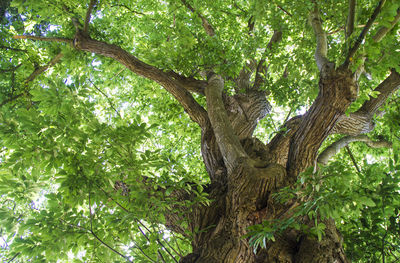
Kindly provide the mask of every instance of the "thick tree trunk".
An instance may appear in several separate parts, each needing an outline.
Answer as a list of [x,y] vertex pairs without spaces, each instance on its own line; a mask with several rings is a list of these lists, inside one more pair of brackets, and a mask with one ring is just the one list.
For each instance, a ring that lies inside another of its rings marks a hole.
[[[247,239],[243,238],[251,225],[258,224],[265,220],[290,218],[290,203],[284,205],[274,202],[270,195],[285,186],[293,184],[297,175],[315,163],[318,149],[357,94],[357,90],[349,72],[329,69],[321,78],[319,95],[310,109],[304,116],[294,119],[288,123],[289,130],[284,134],[279,134],[266,146],[258,140],[250,137],[259,118],[265,115],[267,103],[260,103],[259,113],[246,114],[255,107],[248,106],[244,108],[233,97],[224,100],[218,99],[218,89],[223,88],[223,82],[217,78],[213,79],[206,90],[209,116],[213,131],[203,135],[203,154],[208,171],[214,173],[211,177],[214,181],[221,180],[220,184],[213,184],[219,189],[211,189],[210,198],[215,200],[210,207],[198,207],[192,218],[192,229],[194,233],[193,253],[183,258],[181,262],[213,263],[222,262],[230,263],[277,262],[347,262],[342,248],[340,236],[332,220],[325,220],[326,230],[322,242],[295,230],[290,230],[276,237],[276,241],[267,243],[265,248],[254,253],[254,248],[250,247]],[[214,168],[208,167],[211,163],[215,164]],[[258,116],[251,118],[244,118],[247,116]],[[245,129],[247,133],[243,136]],[[220,173],[215,172],[219,169]]]

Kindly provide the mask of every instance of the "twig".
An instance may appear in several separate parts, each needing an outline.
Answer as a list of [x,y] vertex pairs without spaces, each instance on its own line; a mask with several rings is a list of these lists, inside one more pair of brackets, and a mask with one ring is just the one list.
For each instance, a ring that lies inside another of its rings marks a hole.
[[3,49],[11,50],[21,52],[25,52],[26,54],[27,51],[22,49],[14,48],[1,45],[0,44],[0,48]]
[[381,0],[378,5],[375,9],[372,15],[366,24],[359,36],[355,42],[353,47],[350,48],[344,63],[343,63],[341,67],[346,68],[347,68],[351,60],[356,52],[360,46],[365,37],[381,10],[385,2],[385,0]]
[[134,248],[140,249],[138,250],[141,251],[142,254],[152,262],[155,263],[157,262],[154,260],[144,252],[144,250],[139,246],[138,246],[134,240],[130,234],[130,237],[131,241],[135,243]]
[[277,5],[278,8],[291,17],[294,16],[292,14],[279,5]]
[[[100,190],[109,198],[114,202],[124,211],[130,214],[132,214],[132,212],[127,209],[114,199],[112,198],[110,194],[108,194],[105,190],[100,187]],[[171,254],[168,250],[158,238],[156,240],[159,245],[177,262],[176,260]],[[139,220],[135,218],[134,219],[134,220],[149,232],[151,233],[150,229],[148,229],[146,225],[145,225]],[[144,236],[150,243],[150,241],[144,233],[140,228],[140,226],[138,226],[138,227],[140,231]],[[163,239],[167,244],[168,242]],[[179,255],[178,252],[177,254]]]
[[[152,242],[150,240],[141,228],[139,225],[138,228],[139,230],[146,239],[148,242]],[[166,263],[166,262],[162,254],[158,249],[157,252],[162,261],[162,262]]]
[[19,252],[15,254],[14,257],[13,257],[8,261],[6,262],[8,263],[12,262],[21,252]]
[[92,226],[94,225],[92,224],[93,218],[91,206],[91,199],[90,197],[91,195],[89,191],[89,203],[90,221],[90,232],[99,242],[112,251],[122,257],[126,259],[127,261],[132,262],[128,257],[122,254],[116,250],[114,249],[98,237],[94,232]]
[[12,38],[17,39],[24,39],[37,40],[41,41],[56,42],[61,42],[71,44],[73,43],[73,40],[71,39],[66,38],[50,37],[33,36],[27,35],[17,35]]
[[4,73],[13,72],[19,68],[22,64],[22,63],[18,64],[17,66],[7,69],[0,69],[0,73]]
[[354,156],[351,151],[348,145],[346,145],[345,148],[351,159],[353,164],[356,169],[358,173],[362,173],[361,172],[354,157]]
[[111,108],[115,111],[118,116],[122,119],[122,117],[119,112],[118,112],[114,106],[112,101],[111,100],[107,95],[108,94],[106,94],[92,82],[90,78],[89,81],[97,91],[98,91],[107,99],[109,103]]
[[113,7],[123,7],[130,11],[131,12],[135,14],[144,16],[146,14],[133,10],[127,6],[123,4],[117,4],[115,5],[110,6]]

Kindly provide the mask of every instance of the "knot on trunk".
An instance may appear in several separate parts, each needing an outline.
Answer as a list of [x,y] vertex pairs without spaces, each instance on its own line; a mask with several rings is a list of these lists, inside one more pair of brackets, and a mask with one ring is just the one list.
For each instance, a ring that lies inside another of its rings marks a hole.
[[74,38],[73,43],[73,47],[76,49],[81,50],[83,46],[83,43],[89,39],[91,39],[90,38],[87,33],[81,30],[77,30],[77,31]]
[[330,101],[332,106],[338,109],[343,109],[347,108],[350,103],[356,100],[358,93],[358,87],[357,83],[353,79],[351,71],[347,70],[330,70],[329,73],[327,72],[321,76],[320,83],[320,92],[322,96]]

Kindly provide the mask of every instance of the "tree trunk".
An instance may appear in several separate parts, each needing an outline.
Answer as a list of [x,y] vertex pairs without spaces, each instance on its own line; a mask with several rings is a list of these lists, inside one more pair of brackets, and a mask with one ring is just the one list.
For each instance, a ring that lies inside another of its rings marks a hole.
[[[247,233],[249,226],[260,223],[265,220],[290,218],[290,203],[283,205],[274,201],[271,194],[286,186],[293,184],[298,174],[314,164],[319,147],[356,96],[356,86],[348,71],[330,70],[320,79],[320,93],[309,111],[303,116],[295,118],[286,124],[291,128],[284,134],[279,134],[267,145],[254,138],[251,135],[259,118],[264,116],[269,105],[264,102],[259,102],[258,107],[242,107],[237,97],[222,100],[218,99],[218,86],[223,87],[223,82],[213,80],[206,91],[208,113],[212,126],[213,132],[203,133],[202,151],[207,170],[214,182],[210,190],[210,198],[215,201],[208,207],[197,207],[192,215],[193,253],[181,259],[181,262],[213,263],[222,262],[248,263],[257,262],[347,262],[343,250],[340,236],[332,220],[325,220],[326,230],[322,241],[293,229],[277,236],[275,242],[267,242],[266,247],[255,252],[243,236]],[[240,146],[236,142],[236,135],[240,140]],[[258,116],[246,119],[245,116]],[[213,164],[222,167],[209,167]],[[253,111],[257,108],[259,115]]]

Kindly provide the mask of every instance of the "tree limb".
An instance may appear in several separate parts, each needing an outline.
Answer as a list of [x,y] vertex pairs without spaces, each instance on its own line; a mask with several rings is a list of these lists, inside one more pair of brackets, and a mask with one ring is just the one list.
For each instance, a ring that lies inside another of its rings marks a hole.
[[315,58],[317,66],[320,72],[327,64],[328,66],[329,61],[327,57],[327,39],[326,34],[322,27],[322,22],[319,13],[318,7],[316,5],[315,8],[311,11],[309,16],[309,20],[312,26],[314,33],[316,37],[317,44],[316,45]]
[[355,16],[356,0],[349,0],[349,5],[348,16],[346,26],[346,38],[350,37],[354,30],[354,26]]
[[22,49],[14,48],[1,45],[0,44],[0,49],[13,50],[14,51],[25,52],[26,54],[27,51]]
[[[60,61],[63,56],[63,54],[61,53],[59,53],[50,61],[45,65],[37,68],[30,74],[27,79],[25,79],[23,86],[25,87],[38,76],[44,72],[50,67],[54,65]],[[13,96],[5,100],[0,103],[0,108],[6,104],[15,100],[21,97],[27,93],[27,91],[26,90],[18,94]]]
[[349,50],[346,58],[344,63],[343,63],[341,67],[346,68],[347,68],[351,60],[357,51],[365,37],[381,10],[385,2],[385,0],[381,0],[366,24],[359,36],[352,47]]
[[31,74],[25,81],[24,83],[25,85],[32,81],[39,75],[46,71],[49,67],[51,67],[60,61],[61,59],[64,55],[61,53],[59,53],[49,62],[45,65],[37,68]]
[[[262,58],[258,64],[257,66],[255,80],[252,88],[256,90],[263,84],[265,80],[263,76],[266,74],[267,70],[267,66],[265,65],[266,59],[267,58]],[[267,46],[265,53],[271,49],[273,45],[280,42],[282,38],[282,32],[280,31],[275,30]]]
[[366,143],[369,147],[374,148],[391,148],[392,144],[389,142],[384,140],[378,141],[374,141],[367,136],[365,135],[358,135],[356,136],[348,136],[344,137],[328,146],[318,157],[318,163],[320,163],[324,165],[326,165],[331,158],[339,152],[342,148],[347,146],[348,145],[353,142],[362,142]]
[[188,84],[198,87],[199,83],[192,79],[185,78],[181,76],[178,78],[176,73],[173,74],[165,72],[155,67],[141,61],[134,56],[118,46],[95,40],[85,36],[77,34],[77,37],[74,42],[74,47],[79,50],[91,52],[111,58],[122,64],[131,71],[139,75],[154,81],[161,85],[179,101],[191,119],[202,127],[204,126],[208,119],[207,114],[203,107],[199,104],[195,100],[188,90]]
[[12,67],[8,69],[0,69],[0,73],[4,73],[13,72],[17,70],[22,64],[21,62],[20,64],[19,64],[16,66]]
[[90,0],[89,6],[86,14],[84,25],[83,31],[87,33],[88,33],[89,24],[91,16],[92,11],[96,3],[96,0]]
[[185,0],[181,0],[181,1],[192,13],[197,14],[197,15],[202,21],[202,25],[208,35],[212,37],[213,36],[215,35],[215,31],[211,24],[209,23],[207,19],[206,19],[197,11]]
[[47,37],[36,36],[24,35],[17,35],[12,38],[17,39],[26,39],[35,40],[51,42],[62,42],[67,43],[72,45],[74,40],[66,38]]
[[111,58],[117,61],[136,74],[154,81],[161,85],[179,101],[192,120],[200,125],[200,127],[204,127],[208,121],[207,113],[204,109],[193,97],[188,90],[194,91],[192,90],[200,91],[204,89],[204,82],[191,78],[187,78],[176,73],[165,72],[155,67],[141,61],[120,47],[115,45],[91,39],[89,36],[80,30],[78,30],[74,40],[63,38],[52,38],[29,36],[16,36],[13,38],[47,41],[66,42],[71,44],[76,49],[93,53]]
[[256,68],[256,62],[254,59],[249,62],[248,61],[244,67],[243,67],[238,76],[234,81],[235,81],[237,87],[236,92],[236,93],[240,93],[241,90],[246,90],[246,91],[250,88],[251,84],[251,83],[250,79],[252,74]]
[[360,109],[353,113],[350,113],[349,116],[343,115],[336,124],[331,133],[337,133],[351,135],[356,135],[369,132],[374,128],[374,124],[372,123],[372,119],[375,113],[376,114],[378,110],[394,92],[400,88],[400,74],[393,69],[388,77],[380,84],[373,90],[379,92],[379,94],[376,98],[372,97],[368,100],[364,102]]
[[238,136],[235,134],[231,125],[222,100],[222,93],[224,86],[224,81],[220,75],[212,75],[208,82],[209,83],[206,89],[206,96],[208,112],[212,127],[214,131],[216,139],[224,160],[228,173],[233,171],[241,160],[248,157],[240,143]]
[[381,41],[386,34],[400,21],[400,7],[397,11],[397,15],[395,16],[393,20],[390,24],[390,27],[383,27],[385,26],[380,27],[376,33],[373,37],[373,39],[376,43],[377,42]]

